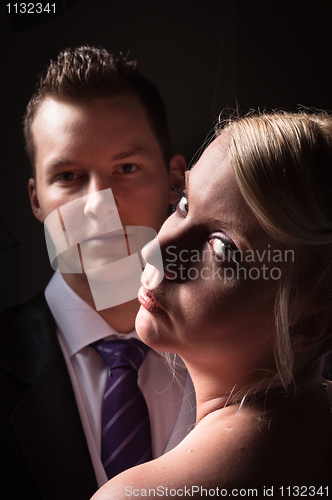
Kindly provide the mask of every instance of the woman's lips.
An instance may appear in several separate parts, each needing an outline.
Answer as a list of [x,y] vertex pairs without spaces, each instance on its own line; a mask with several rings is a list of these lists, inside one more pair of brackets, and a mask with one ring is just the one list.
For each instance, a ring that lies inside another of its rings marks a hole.
[[149,289],[144,286],[141,286],[138,293],[138,299],[142,306],[150,312],[155,313],[167,315],[167,314],[164,310],[158,303]]

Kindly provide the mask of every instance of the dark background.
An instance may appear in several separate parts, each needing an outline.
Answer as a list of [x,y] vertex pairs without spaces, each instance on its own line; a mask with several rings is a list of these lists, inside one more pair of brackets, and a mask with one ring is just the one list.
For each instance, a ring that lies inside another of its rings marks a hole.
[[35,220],[30,209],[27,187],[29,165],[23,146],[21,121],[27,103],[35,86],[37,77],[45,68],[51,58],[55,58],[61,49],[86,43],[105,47],[111,52],[121,52],[138,61],[138,67],[159,86],[167,108],[174,150],[184,154],[188,162],[204,141],[220,111],[226,108],[239,108],[243,114],[252,108],[297,110],[298,105],[332,110],[332,46],[331,25],[332,1],[318,1],[314,3],[292,1],[284,2],[237,0],[167,0],[62,0],[57,3],[59,17],[42,23],[32,13],[29,20],[7,16],[6,1],[0,1],[0,167],[1,171],[0,194],[0,308],[26,300],[45,287],[52,273],[46,251],[42,225]]

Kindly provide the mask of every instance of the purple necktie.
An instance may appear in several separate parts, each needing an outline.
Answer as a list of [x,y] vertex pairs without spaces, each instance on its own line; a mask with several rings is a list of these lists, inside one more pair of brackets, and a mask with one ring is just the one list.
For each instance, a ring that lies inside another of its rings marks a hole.
[[150,424],[148,410],[144,397],[137,383],[138,370],[150,348],[137,339],[129,339],[127,340],[98,341],[93,345],[97,351],[110,368],[110,373],[105,390],[102,411],[102,448],[101,457],[107,475],[109,479],[129,468],[152,459],[151,437]]

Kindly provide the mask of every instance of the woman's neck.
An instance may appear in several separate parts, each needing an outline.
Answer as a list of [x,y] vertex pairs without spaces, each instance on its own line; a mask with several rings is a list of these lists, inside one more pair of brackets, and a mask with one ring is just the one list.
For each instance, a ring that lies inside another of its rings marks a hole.
[[[196,394],[197,412],[197,423],[210,414],[231,405],[254,404],[261,406],[263,400],[265,406],[270,406],[277,405],[281,398],[289,397],[292,398],[307,396],[317,393],[322,393],[326,392],[325,381],[321,376],[317,376],[309,380],[298,380],[285,389],[275,373],[264,371],[257,371],[255,376],[253,371],[249,376],[241,376],[233,371],[225,372],[202,369],[198,368],[196,364],[192,367],[191,363],[184,360],[192,379]],[[332,391],[332,388],[327,388]]]

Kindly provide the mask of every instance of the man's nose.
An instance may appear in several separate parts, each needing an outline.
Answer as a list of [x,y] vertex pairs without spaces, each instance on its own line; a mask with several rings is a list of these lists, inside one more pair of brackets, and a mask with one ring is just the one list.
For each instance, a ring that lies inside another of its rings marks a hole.
[[113,213],[118,213],[116,204],[111,188],[98,191],[94,191],[90,193],[86,196],[86,200],[84,208],[84,214],[88,217],[94,219],[103,219]]

